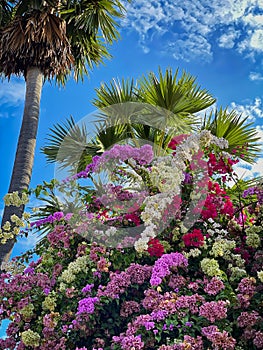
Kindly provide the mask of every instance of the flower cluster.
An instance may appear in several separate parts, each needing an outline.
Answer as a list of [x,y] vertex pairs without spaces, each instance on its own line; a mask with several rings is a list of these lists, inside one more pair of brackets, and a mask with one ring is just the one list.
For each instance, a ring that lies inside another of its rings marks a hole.
[[6,206],[13,206],[20,207],[21,205],[25,205],[29,202],[29,198],[28,195],[24,192],[20,195],[16,190],[15,192],[6,194],[4,197],[4,201]]
[[[199,135],[183,135],[172,140],[169,146],[173,150],[165,157],[153,158],[153,149],[148,145],[137,149],[130,146],[115,146],[100,157],[95,156],[84,172],[77,174],[75,178],[91,176],[109,165],[115,167],[121,183],[107,184],[108,195],[83,194],[84,208],[81,213],[68,214],[58,212],[31,224],[31,229],[41,227],[50,229],[48,233],[33,251],[40,257],[36,262],[29,254],[6,265],[6,272],[0,276],[0,321],[9,320],[5,338],[0,339],[0,349],[35,350],[132,350],[154,349],[159,350],[213,349],[220,350],[263,349],[262,311],[263,271],[262,232],[263,210],[259,195],[260,187],[236,194],[226,186],[226,179],[232,176],[232,166],[237,161],[219,150],[228,146],[224,140],[215,138],[209,131],[204,130]],[[127,169],[130,164],[133,173],[145,184],[141,193],[131,190]],[[21,224],[19,217],[12,217],[12,224]],[[9,203],[18,203],[17,199],[9,198]]]
[[195,229],[190,233],[188,233],[182,236],[182,238],[184,242],[185,246],[190,247],[199,247],[204,245],[204,237],[202,234],[201,230]]

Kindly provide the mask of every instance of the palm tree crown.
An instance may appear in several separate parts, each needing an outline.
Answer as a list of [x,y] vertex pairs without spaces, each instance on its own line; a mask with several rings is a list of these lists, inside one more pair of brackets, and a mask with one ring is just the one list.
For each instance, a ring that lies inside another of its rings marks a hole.
[[99,111],[97,118],[98,123],[97,132],[93,139],[88,139],[87,130],[77,125],[72,118],[66,122],[64,126],[58,124],[52,129],[48,139],[48,143],[42,150],[49,162],[57,162],[63,167],[71,166],[73,172],[83,170],[90,161],[91,157],[104,151],[116,143],[120,143],[130,137],[140,142],[140,140],[148,141],[159,146],[165,150],[172,136],[179,133],[190,132],[194,130],[207,129],[217,137],[224,137],[229,143],[228,151],[242,157],[246,161],[252,164],[260,151],[256,130],[251,123],[247,123],[247,117],[243,117],[236,112],[220,109],[211,111],[207,117],[204,111],[205,116],[202,121],[196,117],[196,113],[204,110],[214,104],[215,100],[208,91],[197,85],[195,77],[185,72],[178,78],[178,68],[174,75],[171,69],[167,69],[164,74],[160,69],[158,75],[152,72],[138,80],[137,84],[132,79],[114,79],[108,83],[102,83],[100,87],[96,89],[96,98],[92,101]]
[[[215,100],[208,91],[197,85],[195,77],[185,72],[178,78],[178,69],[173,73],[171,69],[167,69],[163,74],[160,68],[157,76],[153,71],[136,82],[129,79],[114,79],[109,83],[102,83],[100,87],[96,89],[96,97],[92,103],[98,108],[97,123],[97,132],[95,138],[85,141],[85,130],[81,130],[71,119],[61,128],[60,124],[52,128],[49,137],[49,144],[42,149],[50,162],[57,162],[66,167],[71,165],[74,171],[84,169],[90,157],[130,138],[132,143],[139,144],[141,140],[148,141],[158,146],[157,149],[165,151],[172,136],[179,133],[191,132],[197,120],[194,114],[214,104]],[[80,149],[79,139],[82,139],[82,157],[76,157],[76,151]]]
[[5,1],[1,0],[0,5],[0,73],[9,78],[13,74],[26,76],[28,67],[38,67],[41,71],[45,78],[56,78],[63,83],[70,70],[74,69],[74,75],[76,79],[82,78],[88,71],[87,67],[100,63],[104,57],[109,55],[106,45],[117,39],[119,35],[117,30],[118,24],[115,19],[123,16],[124,8],[120,1],[102,0],[91,1],[83,0],[48,0],[23,0]]

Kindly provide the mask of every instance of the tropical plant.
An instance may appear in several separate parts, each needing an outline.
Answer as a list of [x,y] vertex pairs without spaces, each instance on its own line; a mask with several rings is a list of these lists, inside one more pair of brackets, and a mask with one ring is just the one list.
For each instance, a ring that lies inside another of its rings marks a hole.
[[248,122],[248,116],[244,117],[233,110],[229,112],[227,109],[220,108],[214,112],[210,112],[208,116],[204,117],[201,129],[205,129],[210,130],[212,134],[220,138],[225,138],[228,142],[228,151],[235,154],[243,159],[249,163],[253,163],[255,159],[259,154],[261,150],[260,144],[259,143],[260,137],[257,136],[257,130],[253,126],[253,122]]
[[[61,211],[54,213],[46,220],[31,221],[31,226],[49,228],[49,232],[28,256],[19,257],[6,265],[6,273],[0,275],[0,321],[9,322],[5,336],[0,341],[0,349],[45,350],[51,346],[55,349],[82,350],[94,349],[113,350],[155,350],[216,349],[220,350],[249,349],[253,350],[262,349],[263,343],[262,303],[263,273],[262,229],[263,215],[263,187],[258,184],[241,193],[241,202],[233,203],[232,198],[226,194],[223,184],[233,176],[233,166],[238,159],[224,152],[227,142],[212,136],[211,131],[203,130],[199,133],[189,135],[179,142],[176,136],[172,143],[169,155],[156,158],[150,144],[135,148],[128,145],[116,145],[93,160],[85,172],[75,174],[74,178],[89,181],[112,164],[111,172],[123,181],[123,186],[115,182],[116,177],[104,186],[104,193],[94,192],[92,196],[82,198],[85,206],[81,212],[67,213]],[[124,164],[131,167],[146,186],[143,190],[132,188],[126,172],[121,171]],[[185,225],[188,214],[195,217],[190,227]],[[41,258],[31,259],[34,252]]]
[[[100,87],[96,89],[97,96],[93,101],[94,106],[98,108],[99,112],[96,116],[97,129],[93,139],[89,139],[83,149],[83,154],[78,159],[78,170],[83,170],[86,163],[83,159],[87,160],[95,152],[99,154],[117,143],[128,142],[136,146],[140,145],[140,141],[153,143],[156,147],[156,152],[165,151],[170,140],[175,134],[190,133],[197,122],[196,113],[212,105],[216,101],[209,92],[196,84],[196,78],[184,72],[178,77],[179,69],[173,74],[172,69],[166,69],[165,74],[159,69],[158,75],[152,72],[138,80],[136,85],[132,79],[114,79],[109,83],[102,83]],[[71,163],[73,167],[73,171],[76,170],[76,159],[71,151],[73,149],[79,149],[79,144],[76,138],[70,136],[78,126],[68,122],[65,128],[58,124],[51,130],[49,137],[49,144],[42,149],[49,162],[57,162],[66,167]],[[63,157],[59,157],[60,151]]]
[[[83,128],[82,135],[86,133],[87,142],[82,145],[83,152],[80,156],[78,139],[71,136],[77,126],[71,118],[71,124],[67,122],[66,128],[58,124],[52,129],[48,139],[49,144],[42,149],[49,162],[57,162],[63,167],[71,165],[73,170],[83,170],[91,157],[102,152],[117,143],[121,143],[130,139],[130,143],[137,146],[142,142],[150,142],[157,146],[157,153],[161,149],[166,150],[172,135],[183,133],[189,133],[193,131],[205,129],[209,130],[217,137],[224,137],[229,143],[228,151],[241,157],[246,161],[252,164],[260,151],[256,130],[251,123],[247,123],[248,117],[243,117],[234,111],[219,109],[212,110],[201,120],[196,114],[211,106],[215,101],[208,91],[199,87],[194,77],[184,72],[178,79],[178,68],[174,75],[170,68],[163,73],[159,68],[159,76],[152,72],[138,80],[136,85],[133,80],[125,79],[120,80],[114,79],[109,83],[103,83],[96,90],[97,97],[93,101],[94,106],[100,111],[97,117],[97,132],[94,138],[88,139],[87,133]],[[76,161],[76,151],[78,151],[78,157]]]
[[[83,79],[88,70],[102,62],[103,58],[109,57],[107,46],[117,39],[119,35],[117,30],[118,24],[116,20],[123,15],[124,8],[120,0],[97,0],[93,1],[81,0],[19,0],[7,1],[1,0],[0,5],[0,75],[9,79],[13,75],[23,75],[26,82],[26,90],[24,112],[10,186],[8,192],[22,191],[28,188],[31,178],[39,116],[40,99],[43,81],[55,78],[58,83],[64,84],[73,69],[75,80]],[[23,204],[20,208],[5,207],[2,222],[2,227],[9,220],[12,214],[17,214],[20,218],[24,209]],[[5,245],[0,247],[0,263],[9,258],[14,242],[11,238]]]

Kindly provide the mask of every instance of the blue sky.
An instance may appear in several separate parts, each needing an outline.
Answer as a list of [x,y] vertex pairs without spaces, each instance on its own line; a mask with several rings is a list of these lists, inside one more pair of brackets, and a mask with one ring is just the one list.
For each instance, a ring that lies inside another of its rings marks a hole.
[[[91,103],[96,94],[94,90],[102,82],[109,82],[113,77],[136,78],[150,71],[157,72],[159,65],[163,70],[170,66],[175,71],[177,67],[197,77],[198,84],[210,91],[217,100],[217,105],[230,108],[249,116],[257,128],[260,136],[263,136],[263,0],[195,0],[177,0],[150,1],[136,0],[127,5],[127,16],[121,23],[121,40],[113,45],[110,50],[113,58],[91,72],[82,85],[70,80],[65,88],[59,88],[53,84],[45,83],[41,101],[40,122],[32,181],[32,187],[44,180],[48,180],[54,177],[54,168],[46,163],[44,156],[40,152],[40,147],[44,145],[48,130],[54,123],[63,121],[72,114],[77,121],[95,110]],[[0,142],[1,156],[0,211],[3,207],[3,197],[8,189],[22,115],[25,86],[23,79],[14,78],[10,82],[4,81],[0,83]],[[34,238],[29,241],[22,240],[13,251],[17,254],[32,244]],[[248,172],[250,175],[260,171],[263,166],[263,159],[259,160]]]

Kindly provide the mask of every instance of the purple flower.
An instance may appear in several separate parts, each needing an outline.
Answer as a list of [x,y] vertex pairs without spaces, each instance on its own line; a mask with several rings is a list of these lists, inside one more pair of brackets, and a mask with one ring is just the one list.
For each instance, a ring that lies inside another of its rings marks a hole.
[[124,350],[130,350],[132,349],[139,350],[144,348],[144,343],[141,339],[141,337],[140,335],[136,336],[132,335],[131,335],[124,337],[121,341],[121,348]]
[[64,216],[63,212],[56,212],[53,214],[53,218],[58,221],[62,219]]
[[215,301],[207,302],[200,306],[199,313],[199,315],[204,317],[208,319],[211,322],[215,322],[216,320],[223,319],[227,317],[227,309],[226,307],[227,303],[226,301],[218,300],[220,301]]
[[79,314],[86,313],[90,314],[94,313],[95,308],[95,304],[99,301],[99,298],[97,297],[89,297],[84,299],[83,299],[79,301],[78,309],[77,314],[77,315]]
[[45,295],[48,295],[50,292],[50,288],[44,288],[43,292],[44,292]]
[[219,278],[215,277],[213,277],[210,282],[209,281],[205,287],[204,286],[204,290],[207,294],[211,295],[215,295],[218,294],[221,290],[225,288],[224,284]]
[[94,284],[90,284],[86,285],[82,290],[82,293],[89,293],[92,289],[94,286]]
[[192,182],[192,176],[188,173],[184,172],[184,183],[189,184]]
[[73,215],[73,213],[67,213],[64,218],[66,221],[69,221]]
[[161,283],[162,279],[170,274],[170,269],[173,267],[186,267],[188,264],[188,260],[180,253],[174,252],[176,253],[165,254],[163,255],[156,261],[152,271],[152,275],[150,280],[150,284],[153,286],[157,286]]
[[35,270],[33,269],[35,268],[27,267],[24,271],[25,274],[33,274]]
[[169,312],[165,310],[158,310],[154,311],[150,314],[152,319],[158,321],[162,320],[166,318],[168,316]]
[[143,322],[145,323],[143,324],[146,329],[146,330],[150,330],[154,328],[155,324],[154,322],[150,321],[145,321],[147,322]]
[[257,193],[257,187],[251,187],[251,188],[244,190],[243,195],[242,194],[243,198],[245,198],[250,195],[253,195]]

